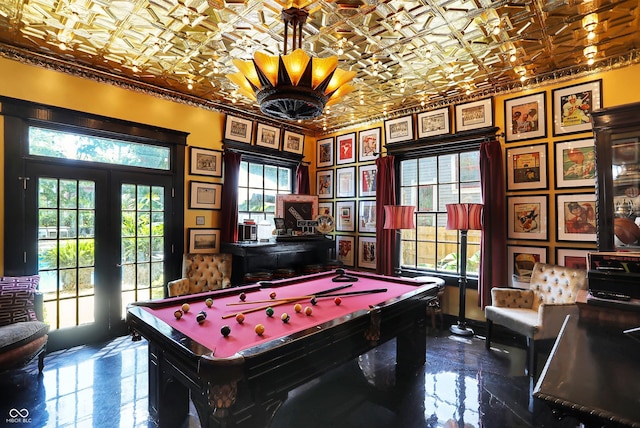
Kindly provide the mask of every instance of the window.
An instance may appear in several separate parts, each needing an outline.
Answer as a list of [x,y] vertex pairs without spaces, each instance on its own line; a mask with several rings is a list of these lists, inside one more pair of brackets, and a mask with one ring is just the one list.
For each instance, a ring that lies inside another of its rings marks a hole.
[[[416,230],[402,230],[401,255],[401,267],[455,274],[460,271],[458,259],[460,240],[459,232],[455,230],[446,230],[446,205],[452,203],[482,203],[480,182],[479,151],[474,150],[458,153],[449,153],[402,160],[400,164],[400,204],[416,206]],[[468,235],[468,250],[467,273],[471,276],[478,275],[480,256],[480,231],[469,230]]]
[[238,183],[238,219],[240,223],[246,219],[253,219],[259,224],[268,224],[273,227],[276,207],[276,195],[281,194],[291,194],[293,189],[292,176],[292,168],[267,164],[251,161],[241,161]]

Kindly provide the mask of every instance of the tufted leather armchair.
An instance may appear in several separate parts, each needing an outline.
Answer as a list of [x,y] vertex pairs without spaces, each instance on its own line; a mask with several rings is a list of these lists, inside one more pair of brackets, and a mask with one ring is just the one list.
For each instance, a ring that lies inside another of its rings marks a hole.
[[182,273],[182,278],[177,280],[171,281],[167,283],[168,293],[169,297],[205,292],[211,290],[215,290],[231,286],[232,258],[231,254],[217,253],[219,254],[186,254],[183,256]]
[[578,308],[576,302],[578,291],[587,287],[587,271],[549,264],[536,263],[532,272],[529,289],[497,288],[492,289],[492,305],[485,307],[485,315],[487,322],[486,348],[490,349],[492,330],[494,322],[510,329],[526,337],[528,349],[527,358],[527,370],[530,376],[535,376],[536,371],[536,354],[535,345],[537,341],[556,338],[567,315],[573,315],[578,316]]

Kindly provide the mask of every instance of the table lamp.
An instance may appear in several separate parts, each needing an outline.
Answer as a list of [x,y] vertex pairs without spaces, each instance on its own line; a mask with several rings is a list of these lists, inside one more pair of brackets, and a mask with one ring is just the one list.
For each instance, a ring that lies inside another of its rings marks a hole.
[[482,230],[481,220],[483,204],[462,203],[460,204],[447,204],[447,224],[446,229],[451,230],[459,230],[461,235],[460,244],[460,259],[459,300],[459,315],[457,324],[450,327],[450,331],[455,334],[463,336],[472,336],[474,331],[466,326],[465,313],[465,302],[467,279],[466,273],[467,261],[467,236],[468,230]]
[[414,220],[415,206],[399,205],[385,205],[384,208],[385,216],[384,229],[395,230],[397,231],[397,235],[395,244],[394,259],[394,275],[396,272],[396,266],[399,272],[400,269],[400,257],[401,229],[414,229],[415,225]]

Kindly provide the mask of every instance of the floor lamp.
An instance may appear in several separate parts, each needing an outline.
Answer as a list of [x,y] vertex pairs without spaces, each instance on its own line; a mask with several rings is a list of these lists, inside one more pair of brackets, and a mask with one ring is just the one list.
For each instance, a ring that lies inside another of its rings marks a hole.
[[397,230],[393,264],[394,270],[393,274],[396,275],[396,269],[400,270],[401,259],[400,255],[401,241],[401,229],[414,229],[415,225],[414,220],[415,206],[401,205],[384,205],[385,219],[383,229]]
[[447,204],[447,224],[446,229],[451,230],[459,230],[461,235],[460,244],[460,259],[459,300],[459,315],[457,324],[450,327],[450,331],[455,334],[463,336],[472,336],[474,331],[466,326],[465,313],[465,302],[467,279],[466,271],[467,263],[467,236],[468,230],[482,230],[481,220],[483,204],[476,204],[464,203],[462,204]]

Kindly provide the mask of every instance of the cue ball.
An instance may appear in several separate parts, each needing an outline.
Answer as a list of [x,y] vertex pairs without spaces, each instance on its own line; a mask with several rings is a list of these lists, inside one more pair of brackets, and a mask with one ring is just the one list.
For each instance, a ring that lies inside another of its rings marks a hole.
[[342,301],[340,297],[336,297],[334,300],[334,303],[338,306],[340,305]]
[[205,314],[202,312],[200,312],[196,317],[196,321],[200,324],[202,324],[206,319],[206,314]]
[[296,313],[300,313],[302,310],[302,305],[298,303],[294,305],[294,309]]
[[281,315],[281,319],[284,323],[288,323],[290,319],[290,317],[286,312]]
[[257,334],[261,336],[262,336],[265,330],[265,329],[264,325],[260,324],[257,324],[254,329],[256,333]]
[[266,314],[268,317],[272,317],[274,315],[274,311],[273,308],[270,307],[266,309]]
[[308,317],[309,316],[312,314],[313,310],[311,307],[307,306],[306,308],[305,306],[305,313]]
[[224,337],[228,337],[231,331],[230,327],[228,325],[224,325],[221,329],[221,333]]
[[213,299],[211,298],[207,298],[205,301],[206,306],[210,308],[212,307],[213,303]]
[[187,313],[189,311],[190,307],[191,306],[187,303],[184,303],[181,307],[182,311],[185,313]]
[[244,314],[240,313],[238,313],[235,318],[237,322],[237,323],[241,324],[243,323],[245,318]]
[[276,293],[275,292],[271,292],[270,294],[270,298],[273,299],[277,298],[276,297]]
[[317,303],[317,299],[314,297],[313,297],[310,299],[310,303],[315,306]]
[[182,310],[179,309],[174,312],[174,314],[175,318],[179,320],[179,318],[180,320],[183,314]]
[[242,293],[240,293],[239,297],[241,301],[245,301],[246,299],[246,295],[243,291]]

